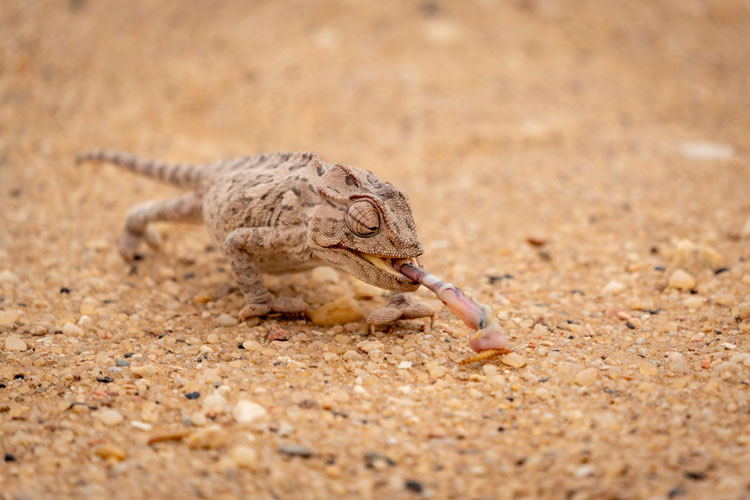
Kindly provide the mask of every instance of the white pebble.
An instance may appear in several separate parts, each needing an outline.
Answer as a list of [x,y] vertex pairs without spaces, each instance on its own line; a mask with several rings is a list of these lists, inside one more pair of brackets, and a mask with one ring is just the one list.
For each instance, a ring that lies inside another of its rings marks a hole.
[[606,285],[602,288],[601,293],[605,295],[610,295],[619,293],[625,290],[626,287],[623,283],[613,280]]
[[27,345],[20,336],[14,334],[6,337],[5,342],[5,346],[6,350],[11,351],[24,351],[27,349]]
[[229,456],[235,466],[250,469],[255,469],[258,462],[257,454],[254,449],[246,446],[234,446],[229,452]]
[[403,361],[396,367],[399,369],[410,369],[413,365],[413,363],[409,361]]
[[81,328],[71,322],[67,322],[62,328],[62,334],[73,337],[83,336],[85,332]]
[[105,408],[98,411],[95,415],[104,425],[111,426],[117,425],[121,423],[124,419],[121,413],[113,409]]
[[685,291],[690,290],[694,287],[696,283],[695,279],[692,275],[685,271],[681,269],[676,269],[671,275],[669,279],[669,287],[674,288]]
[[130,423],[132,427],[142,431],[151,431],[154,427],[150,424],[145,422],[137,421],[131,421]]
[[0,312],[0,326],[10,326],[14,324],[17,319],[18,321],[19,315],[18,311],[14,310],[5,310]]
[[582,386],[590,386],[596,381],[598,374],[596,369],[592,367],[593,368],[587,368],[580,371],[575,375],[574,380],[575,383]]
[[237,326],[239,323],[237,319],[229,315],[224,313],[219,316],[216,320],[216,323],[224,327],[230,327]]
[[266,415],[266,410],[258,404],[248,400],[239,400],[233,409],[232,414],[236,422],[242,424],[251,422]]
[[202,405],[204,412],[210,412],[219,413],[223,412],[227,404],[227,402],[225,398],[219,394],[215,393],[206,397]]

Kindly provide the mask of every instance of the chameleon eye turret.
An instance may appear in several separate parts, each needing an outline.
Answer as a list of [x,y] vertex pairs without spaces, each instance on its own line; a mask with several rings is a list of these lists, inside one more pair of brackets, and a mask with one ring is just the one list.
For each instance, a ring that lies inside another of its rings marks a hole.
[[372,202],[366,199],[362,199],[353,202],[349,206],[346,213],[345,220],[347,228],[354,234],[363,238],[374,236],[380,231],[381,221],[380,211]]

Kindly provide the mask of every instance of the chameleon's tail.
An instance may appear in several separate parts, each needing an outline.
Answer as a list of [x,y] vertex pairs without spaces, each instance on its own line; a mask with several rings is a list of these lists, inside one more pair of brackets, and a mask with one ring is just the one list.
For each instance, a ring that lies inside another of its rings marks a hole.
[[106,150],[94,150],[80,154],[75,159],[78,164],[90,161],[106,162],[138,174],[180,187],[187,188],[197,188],[206,173],[206,167],[199,165],[171,164],[136,157],[132,155]]

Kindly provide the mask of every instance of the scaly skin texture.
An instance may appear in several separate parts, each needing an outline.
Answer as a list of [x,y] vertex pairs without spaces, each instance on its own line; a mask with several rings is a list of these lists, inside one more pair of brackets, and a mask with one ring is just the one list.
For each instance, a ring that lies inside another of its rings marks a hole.
[[136,205],[128,213],[118,250],[127,261],[134,258],[142,240],[155,248],[159,243],[158,236],[147,227],[151,222],[164,221],[205,223],[212,238],[228,257],[237,283],[248,304],[239,312],[242,318],[262,316],[272,312],[301,313],[309,309],[301,299],[275,297],[264,286],[260,273],[273,274],[302,271],[321,265],[333,266],[373,285],[393,291],[387,306],[370,314],[366,320],[372,325],[385,325],[397,320],[433,316],[434,310],[402,293],[416,290],[419,285],[392,269],[391,259],[415,259],[423,252],[406,195],[389,183],[380,180],[371,172],[351,166],[327,164],[315,153],[283,153],[245,157],[204,166],[160,163],[110,151],[100,150],[79,155],[77,162],[96,161],[110,163],[136,173],[191,190],[189,194],[170,200]]

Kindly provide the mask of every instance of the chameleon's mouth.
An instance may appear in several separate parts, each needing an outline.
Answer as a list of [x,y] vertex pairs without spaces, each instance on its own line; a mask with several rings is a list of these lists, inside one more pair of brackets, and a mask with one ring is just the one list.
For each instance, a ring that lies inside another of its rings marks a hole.
[[410,258],[406,259],[402,258],[397,258],[385,257],[372,254],[367,254],[351,249],[350,250],[351,252],[365,260],[381,271],[393,276],[401,281],[413,282],[413,281],[400,272],[393,266],[396,261],[400,264],[404,262],[412,262],[416,267],[417,263],[416,258]]

